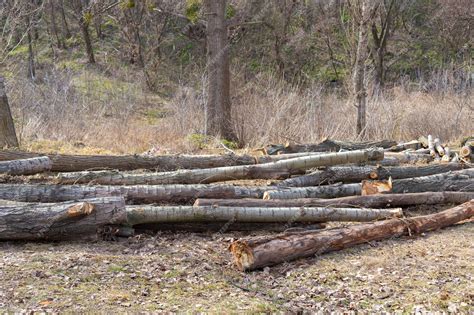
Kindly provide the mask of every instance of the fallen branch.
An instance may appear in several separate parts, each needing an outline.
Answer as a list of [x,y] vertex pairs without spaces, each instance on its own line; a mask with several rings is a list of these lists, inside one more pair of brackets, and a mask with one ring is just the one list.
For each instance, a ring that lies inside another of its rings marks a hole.
[[210,183],[229,180],[246,179],[271,179],[286,178],[293,174],[298,174],[312,167],[365,162],[371,160],[379,160],[383,159],[383,152],[375,150],[365,150],[363,151],[355,151],[306,156],[288,159],[270,163],[248,166],[232,166],[206,169],[188,170],[180,170],[172,172],[133,174],[126,174],[115,171],[104,171],[69,173],[60,173],[53,181],[58,184],[72,184],[89,183],[111,185],[134,185],[147,184],[151,185],[164,184],[191,184]]
[[0,240],[38,240],[42,239],[55,240],[78,239],[82,237],[97,237],[97,229],[103,225],[121,223],[126,220],[125,205],[124,199],[120,197],[103,198],[89,199],[81,201],[73,201],[49,205],[41,204],[7,205],[0,206]]
[[6,161],[0,162],[0,174],[2,173],[10,175],[27,175],[39,173],[51,170],[52,162],[47,156],[41,156],[39,157],[16,160]]
[[474,199],[459,206],[434,214],[402,219],[394,219],[367,224],[352,225],[346,228],[289,235],[279,235],[268,237],[244,239],[233,242],[229,247],[237,268],[243,271],[253,270],[267,266],[337,250],[368,242],[406,235],[417,234],[446,227],[471,218],[474,214]]
[[331,167],[323,170],[319,170],[307,175],[291,178],[280,182],[277,186],[292,187],[297,187],[316,186],[324,184],[332,184],[338,182],[350,183],[353,182],[359,182],[366,179],[387,179],[390,177],[393,179],[398,179],[425,176],[459,170],[466,168],[466,165],[459,163],[451,163],[447,164],[441,164],[422,166],[385,167],[379,166],[347,166]]
[[401,207],[420,205],[445,204],[460,204],[468,201],[474,198],[474,192],[423,192],[421,193],[391,194],[387,194],[363,196],[353,196],[330,199],[307,198],[303,199],[273,199],[269,200],[257,199],[202,199],[200,198],[195,201],[194,206],[199,207],[213,206],[214,207],[295,207],[349,207],[347,206],[374,208]]

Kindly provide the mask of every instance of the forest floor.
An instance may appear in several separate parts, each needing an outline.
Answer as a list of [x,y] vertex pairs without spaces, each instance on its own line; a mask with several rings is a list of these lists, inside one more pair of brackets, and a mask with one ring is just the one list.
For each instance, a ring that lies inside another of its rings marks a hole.
[[41,243],[0,243],[0,310],[14,312],[25,311],[122,312],[157,311],[216,312],[229,311],[262,312],[314,310],[362,310],[379,312],[384,310],[409,312],[420,311],[440,311],[473,313],[474,307],[474,221],[415,237],[385,240],[293,262],[250,273],[241,273],[234,268],[227,247],[232,239],[244,236],[243,232],[225,233],[183,233],[161,232],[153,236],[142,236],[117,241]]

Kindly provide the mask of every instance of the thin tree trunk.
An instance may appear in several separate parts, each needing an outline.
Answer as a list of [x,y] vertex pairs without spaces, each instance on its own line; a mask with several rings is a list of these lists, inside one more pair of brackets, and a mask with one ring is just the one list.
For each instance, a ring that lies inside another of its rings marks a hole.
[[331,167],[323,170],[319,170],[307,175],[291,178],[280,182],[277,186],[290,187],[299,187],[316,186],[341,182],[347,183],[356,182],[369,179],[387,179],[390,177],[393,179],[398,179],[425,176],[459,170],[467,168],[466,164],[456,163],[451,163],[447,164],[441,164],[422,166],[399,166],[393,167],[371,166],[347,166]]
[[0,148],[11,147],[18,147],[18,140],[16,134],[13,120],[9,105],[5,87],[4,82],[4,78],[0,75]]
[[205,207],[209,206],[216,207],[288,207],[345,207],[349,206],[373,208],[402,207],[420,205],[451,204],[460,204],[468,201],[474,198],[474,192],[423,192],[421,193],[387,194],[360,196],[352,196],[330,199],[307,198],[301,199],[273,199],[269,200],[257,199],[202,199],[200,198],[195,201],[194,206],[201,207]]
[[212,185],[148,185],[126,186],[103,186],[57,185],[0,184],[0,199],[11,200],[23,202],[57,202],[111,196],[124,196],[129,203],[171,203],[192,202],[197,198],[262,198],[264,191],[269,187],[252,186]]
[[294,207],[292,208],[282,208],[274,207],[270,208],[246,207],[241,208],[237,207],[211,207],[175,206],[127,206],[127,220],[129,225],[149,223],[172,223],[195,222],[224,222],[228,221],[239,222],[267,223],[284,222],[315,222],[338,221],[345,221],[364,222],[396,217],[401,217],[403,213],[401,208],[393,209],[372,209],[311,207],[305,208]]
[[56,12],[54,2],[54,0],[49,0],[50,11],[51,23],[51,31],[54,36],[56,40],[57,46],[60,48],[64,47],[63,43],[61,41],[60,37],[58,33],[56,19]]
[[[223,155],[167,155],[151,157],[136,155],[109,156],[107,155],[74,155],[51,154],[47,155],[53,162],[51,171],[56,172],[70,172],[103,169],[132,170],[137,169],[147,169],[161,171],[171,171],[181,169],[194,169],[211,168],[238,165],[249,165],[273,162],[296,157],[292,155],[266,156],[255,157],[248,155],[235,155],[231,154]],[[18,151],[0,151],[0,161],[31,158],[45,155],[46,154]],[[304,154],[301,156],[308,156],[316,154]]]
[[61,18],[62,28],[64,36],[67,39],[71,38],[71,34],[69,29],[69,25],[68,25],[64,7],[64,3],[63,0],[59,0],[59,6]]
[[225,21],[226,0],[204,0],[207,18],[207,59],[208,81],[208,98],[206,110],[206,130],[209,135],[220,137],[230,140],[236,139],[232,131],[231,116],[230,85],[230,72],[229,49],[226,19]]
[[33,27],[31,23],[30,22],[30,18],[28,14],[27,14],[25,18],[26,18],[27,32],[28,54],[28,78],[32,80],[35,80],[36,76],[35,63],[34,58],[34,54],[32,40],[31,30]]
[[43,239],[54,240],[78,239],[82,237],[96,237],[98,228],[108,224],[120,224],[126,221],[125,203],[123,198],[119,197],[90,199],[81,201],[73,201],[50,205],[38,204],[16,205],[8,205],[0,206],[0,240],[39,240]]
[[83,8],[82,1],[83,0],[76,0],[77,2],[79,18],[79,26],[81,30],[83,36],[84,44],[85,42],[86,53],[88,57],[88,61],[91,65],[95,63],[95,59],[89,30],[89,22],[90,21],[86,20],[85,13],[86,13]]
[[[467,169],[458,171],[420,177],[394,180],[392,184],[392,193],[409,193],[433,191],[457,191],[474,192],[474,169]],[[288,199],[311,198],[334,198],[361,194],[361,184],[330,185],[314,187],[279,188],[272,190],[267,190],[264,194],[264,199]]]
[[39,173],[50,170],[52,163],[48,157],[44,156],[45,157],[39,157],[27,159],[0,162],[0,173],[3,173],[11,175],[27,175]]
[[110,171],[67,173],[61,173],[53,180],[59,184],[75,184],[92,182],[96,184],[117,185],[160,184],[188,184],[209,183],[221,181],[241,179],[264,179],[285,178],[292,174],[296,174],[313,167],[333,165],[348,163],[356,163],[365,162],[369,160],[379,160],[383,159],[383,151],[371,150],[364,151],[353,151],[306,156],[264,164],[249,166],[234,166],[195,170],[180,170],[173,172],[142,174],[123,174],[118,172]]
[[243,239],[233,242],[229,248],[233,256],[237,268],[243,271],[253,270],[301,258],[308,257],[353,246],[359,244],[405,235],[418,234],[443,228],[474,217],[474,199],[459,206],[434,214],[401,219],[394,219],[373,223],[353,225],[346,228],[336,229],[324,231],[310,232],[288,235],[280,235],[258,238]]

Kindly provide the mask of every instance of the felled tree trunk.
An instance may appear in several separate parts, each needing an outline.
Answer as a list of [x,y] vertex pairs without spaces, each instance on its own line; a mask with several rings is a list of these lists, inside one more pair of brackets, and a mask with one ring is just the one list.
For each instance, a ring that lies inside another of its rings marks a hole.
[[466,145],[462,147],[459,153],[459,156],[462,158],[467,160],[471,162],[474,162],[474,145]]
[[372,148],[382,148],[386,149],[396,145],[396,141],[384,140],[380,141],[358,142],[354,142],[340,141],[327,139],[318,144],[307,144],[299,145],[295,144],[277,145],[270,145],[265,148],[265,152],[270,155],[276,154],[289,153],[312,152],[336,152],[342,150],[360,150]]
[[[394,180],[392,183],[392,193],[409,193],[433,191],[457,191],[474,192],[474,169],[467,169],[458,171],[413,178]],[[314,187],[300,187],[292,188],[280,187],[276,189],[266,191],[263,196],[264,199],[287,199],[310,198],[334,198],[361,194],[361,184],[344,184],[342,185],[330,185]]]
[[194,206],[232,207],[328,207],[335,207],[339,206],[344,207],[349,206],[375,208],[398,207],[402,207],[419,205],[446,204],[460,204],[468,201],[474,198],[474,192],[423,192],[421,193],[387,194],[360,196],[352,196],[330,199],[307,198],[301,199],[273,199],[269,200],[257,199],[202,199],[200,198],[195,201]]
[[52,163],[50,159],[46,156],[42,156],[44,157],[39,157],[26,159],[16,160],[0,162],[0,173],[4,173],[10,175],[29,175],[43,172],[51,170]]
[[423,146],[421,142],[417,140],[413,140],[413,141],[406,142],[397,144],[398,145],[393,146],[386,150],[393,152],[400,152],[406,150],[418,150],[423,148]]
[[349,183],[354,182],[359,182],[366,179],[387,179],[390,177],[393,179],[399,179],[424,176],[459,170],[467,167],[463,164],[459,163],[452,163],[448,164],[441,164],[422,166],[385,167],[379,166],[347,166],[331,167],[323,170],[319,170],[307,175],[291,178],[283,181],[278,184],[279,186],[292,187],[318,186],[324,184],[331,184],[339,182]]
[[[179,169],[192,169],[209,168],[239,165],[249,165],[272,162],[292,158],[293,156],[288,157],[284,155],[280,156],[267,156],[255,157],[247,155],[193,155],[167,155],[151,157],[136,155],[111,156],[107,155],[73,155],[49,154],[48,156],[53,163],[51,169],[54,172],[69,172],[93,170],[104,169],[130,170],[139,169],[146,169],[162,171],[171,171]],[[45,154],[17,151],[0,151],[0,161],[23,159],[41,156]]]
[[288,235],[281,235],[259,238],[242,239],[232,243],[229,248],[233,256],[235,263],[239,270],[248,271],[297,259],[316,255],[353,246],[359,244],[388,238],[421,233],[446,227],[470,218],[474,216],[474,199],[459,206],[434,214],[409,218],[389,220],[366,224],[352,225],[346,228],[337,229]]
[[95,237],[98,228],[107,224],[120,224],[126,221],[125,203],[123,198],[119,197],[109,197],[107,198],[99,198],[80,201],[71,201],[57,204],[47,205],[42,204],[8,205],[0,206],[0,240],[55,240],[78,239],[82,237]]
[[240,186],[224,185],[153,185],[121,186],[91,186],[69,185],[32,185],[24,184],[20,185],[10,184],[0,184],[0,199],[20,201],[21,202],[57,202],[111,196],[124,196],[129,203],[169,203],[188,202],[200,197],[203,198],[261,198],[267,187]]
[[264,223],[287,222],[315,222],[338,221],[348,221],[363,222],[403,216],[401,208],[394,209],[340,208],[315,207],[301,208],[296,207],[290,208],[280,208],[276,207],[268,208],[262,208],[254,207],[250,208],[242,207],[204,207],[182,206],[127,206],[127,224],[134,225],[148,223],[174,223],[197,222],[243,222]]
[[135,174],[124,174],[113,171],[85,172],[60,174],[53,180],[59,184],[68,184],[89,183],[113,185],[162,184],[190,184],[209,183],[229,180],[244,179],[265,179],[286,178],[291,175],[303,172],[309,168],[320,166],[332,165],[350,163],[358,163],[370,160],[379,160],[383,159],[383,151],[368,151],[355,151],[306,156],[283,160],[271,163],[248,166],[233,166],[216,168],[193,170],[179,170],[174,172]]

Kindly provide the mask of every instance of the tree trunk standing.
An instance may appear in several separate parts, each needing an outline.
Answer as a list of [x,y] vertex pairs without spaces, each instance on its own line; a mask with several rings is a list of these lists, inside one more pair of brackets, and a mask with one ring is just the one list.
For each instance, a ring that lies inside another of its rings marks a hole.
[[56,39],[57,47],[61,48],[64,47],[64,46],[58,33],[56,19],[56,12],[54,2],[54,0],[50,0],[49,2],[50,10],[51,27],[51,31],[55,38]]
[[220,137],[230,140],[236,139],[232,131],[231,118],[230,87],[230,72],[229,49],[226,20],[225,19],[226,0],[206,0],[205,4],[207,19],[207,59],[208,81],[208,98],[206,110],[206,133],[213,136]]
[[88,57],[88,62],[91,64],[95,64],[95,59],[92,44],[89,30],[89,26],[90,22],[86,16],[85,17],[86,12],[85,12],[82,4],[82,0],[76,0],[79,17],[79,25],[82,33],[87,55]]
[[59,8],[61,17],[62,29],[64,36],[67,39],[71,38],[71,35],[67,21],[63,0],[60,0],[59,3]]
[[14,126],[14,124],[7,97],[3,77],[0,76],[0,148],[7,147],[19,147],[18,142]]
[[32,80],[35,80],[36,75],[35,71],[34,54],[32,40],[32,36],[31,31],[33,26],[32,26],[30,18],[28,14],[25,15],[27,31],[28,52],[28,78]]
[[368,0],[361,0],[358,25],[358,37],[356,53],[353,75],[353,86],[354,104],[357,109],[357,119],[356,132],[358,137],[363,139],[365,137],[366,129],[366,100],[367,94],[366,87],[364,82],[365,78],[365,63],[367,59],[367,27],[369,15]]

